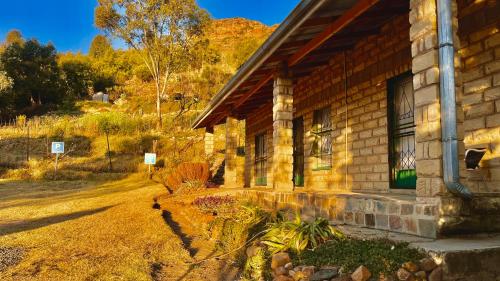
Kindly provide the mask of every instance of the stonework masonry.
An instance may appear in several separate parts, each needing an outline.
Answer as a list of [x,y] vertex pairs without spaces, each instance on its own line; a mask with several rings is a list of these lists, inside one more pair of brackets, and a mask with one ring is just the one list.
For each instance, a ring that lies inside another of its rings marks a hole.
[[204,147],[205,155],[208,156],[212,155],[214,152],[214,132],[213,128],[208,128],[205,130],[204,141]]
[[272,144],[273,148],[272,168],[273,174],[271,182],[271,186],[277,190],[293,190],[292,174],[293,164],[293,148],[292,129],[293,107],[293,83],[292,79],[283,75],[281,75],[276,77],[274,81],[273,100],[273,140]]
[[[450,194],[443,183],[438,47],[436,2],[432,0],[410,0],[410,11],[408,15],[393,17],[377,34],[362,39],[350,50],[331,57],[328,65],[319,67],[308,76],[295,79],[279,78],[274,81],[273,104],[265,104],[246,118],[244,186],[252,188],[241,192],[243,196],[250,197],[261,204],[280,209],[301,210],[304,216],[326,216],[332,221],[431,237],[449,233],[500,230],[500,216],[500,35],[499,18],[500,10],[498,1],[481,1],[461,0],[453,1],[454,27],[456,33],[457,124],[461,181],[477,195],[473,201],[464,201]],[[391,190],[390,181],[388,115],[388,83],[396,76],[412,73],[415,104],[417,185],[415,190]],[[331,107],[332,139],[332,169],[316,169],[317,158],[311,153],[314,140],[312,132],[314,110]],[[292,119],[301,116],[304,121],[304,187],[293,187],[291,180],[293,163],[292,150]],[[255,172],[255,136],[265,134],[267,165],[267,185],[256,189]],[[489,149],[476,172],[464,170],[464,149],[477,147]],[[231,154],[231,145],[225,152]]]
[[226,124],[226,137],[225,160],[224,186],[232,188],[239,187],[239,184],[242,183],[242,179],[238,177],[238,159],[237,155],[238,143],[238,120],[231,117],[227,117]]
[[480,164],[480,169],[473,171],[466,171],[467,185],[476,193],[500,193],[500,15],[500,1],[488,1],[478,2],[462,0],[458,2],[459,6],[458,20],[459,26],[460,48],[459,52],[461,64],[463,95],[463,105],[465,112],[464,126],[465,130],[465,148],[486,148],[487,152]]
[[416,204],[412,196],[374,195],[347,193],[317,192],[298,192],[270,191],[254,189],[241,190],[234,190],[233,195],[249,200],[266,208],[283,211],[293,217],[298,211],[304,220],[311,220],[319,216],[329,219],[334,224],[347,224],[411,234],[431,238],[436,238],[436,226],[435,222],[438,211],[437,206],[433,204]]

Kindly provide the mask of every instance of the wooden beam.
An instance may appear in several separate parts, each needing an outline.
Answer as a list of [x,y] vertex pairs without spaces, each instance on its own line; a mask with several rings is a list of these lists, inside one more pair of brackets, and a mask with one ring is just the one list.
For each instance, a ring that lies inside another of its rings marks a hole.
[[302,48],[294,55],[288,60],[288,65],[292,66],[296,64],[301,61],[304,57],[322,44],[336,33],[353,21],[360,15],[366,11],[374,5],[380,1],[378,0],[361,0],[339,18],[336,20],[329,26],[319,35],[313,39]]
[[254,94],[263,86],[269,81],[273,78],[273,74],[269,74],[269,75],[265,77],[257,84],[248,92],[244,95],[234,104],[234,108],[238,108],[240,106]]
[[327,17],[322,17],[309,19],[304,22],[303,26],[308,27],[312,26],[325,25],[332,23],[338,16],[331,16]]
[[[247,93],[240,97],[238,101],[233,105],[233,109],[235,109],[239,107],[255,93],[270,80],[273,78],[273,74],[269,74],[269,75],[265,77],[249,91]],[[230,110],[226,110],[226,113],[215,119],[214,124],[216,124],[220,122],[225,116],[226,115],[230,114]]]

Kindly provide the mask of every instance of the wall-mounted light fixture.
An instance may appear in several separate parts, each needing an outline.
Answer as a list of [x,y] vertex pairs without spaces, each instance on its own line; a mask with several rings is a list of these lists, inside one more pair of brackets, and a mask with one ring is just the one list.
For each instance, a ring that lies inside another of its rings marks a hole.
[[470,148],[472,149],[467,149],[465,153],[465,161],[467,170],[475,170],[479,167],[479,163],[486,152],[487,148]]

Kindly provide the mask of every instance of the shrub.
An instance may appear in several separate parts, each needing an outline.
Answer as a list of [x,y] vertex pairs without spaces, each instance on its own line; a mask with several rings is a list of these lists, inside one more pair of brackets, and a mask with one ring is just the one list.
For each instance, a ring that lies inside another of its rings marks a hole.
[[244,249],[243,245],[251,239],[259,236],[264,230],[265,225],[269,220],[271,216],[269,213],[257,206],[249,204],[241,204],[231,216],[224,216],[218,217],[209,224],[209,231],[213,237],[217,238],[217,247],[225,252],[227,252],[238,249],[242,250],[238,253],[243,255]]
[[320,267],[326,265],[336,265],[344,267],[347,272],[351,272],[357,268],[361,264],[367,266],[374,276],[378,276],[382,272],[390,275],[397,271],[401,264],[408,261],[416,262],[425,256],[422,252],[414,248],[410,248],[407,243],[395,243],[388,240],[368,240],[344,239],[342,240],[333,240],[321,245],[314,250],[307,250],[298,255],[294,256],[294,264],[298,264],[314,265]]
[[306,249],[314,249],[319,245],[329,240],[342,238],[343,234],[339,231],[329,224],[328,220],[321,218],[317,218],[311,222],[306,222],[302,220],[298,214],[293,221],[287,221],[280,217],[276,222],[269,223],[267,231],[263,237],[263,243],[269,246],[273,253],[290,250],[299,253]]
[[236,201],[234,197],[227,195],[229,196],[211,196],[199,197],[194,200],[192,204],[204,212],[219,214],[217,215],[231,213],[234,208],[234,204]]
[[160,179],[163,185],[171,192],[187,192],[191,191],[195,189],[201,189],[206,187],[206,184],[210,177],[210,173],[209,168],[207,163],[183,163],[178,166],[173,171],[169,173],[167,168],[161,169],[159,173]]

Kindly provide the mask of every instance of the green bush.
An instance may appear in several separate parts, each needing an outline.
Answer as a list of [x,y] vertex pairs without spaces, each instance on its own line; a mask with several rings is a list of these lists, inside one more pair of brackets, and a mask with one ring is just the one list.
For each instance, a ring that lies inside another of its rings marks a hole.
[[293,221],[288,221],[282,218],[280,218],[275,222],[270,223],[266,232],[262,239],[263,239],[263,243],[269,246],[273,253],[291,250],[295,252],[300,253],[306,249],[313,249],[325,242],[332,239],[338,239],[343,238],[343,234],[339,231],[329,224],[328,220],[321,218],[317,218],[311,222],[307,222],[302,220],[298,213]]
[[334,265],[343,266],[348,272],[353,271],[360,265],[364,265],[371,271],[374,276],[378,276],[380,273],[393,274],[404,262],[411,261],[415,262],[424,257],[423,253],[416,249],[408,247],[408,243],[395,243],[388,240],[367,240],[343,239],[341,240],[333,240],[319,246],[313,250],[307,250],[294,256],[294,264],[315,265],[315,266]]

